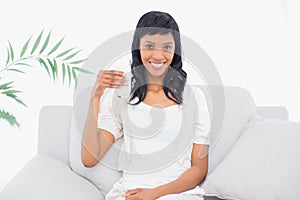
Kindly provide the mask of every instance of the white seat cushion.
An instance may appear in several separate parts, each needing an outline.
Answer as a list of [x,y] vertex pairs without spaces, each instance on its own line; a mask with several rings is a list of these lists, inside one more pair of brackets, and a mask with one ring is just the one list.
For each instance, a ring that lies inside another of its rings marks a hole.
[[9,183],[3,190],[0,195],[0,200],[64,200],[68,199],[77,200],[104,200],[103,194],[91,183],[87,180],[79,176],[72,171],[70,169],[65,163],[53,157],[45,155],[39,155],[30,160],[22,169]]

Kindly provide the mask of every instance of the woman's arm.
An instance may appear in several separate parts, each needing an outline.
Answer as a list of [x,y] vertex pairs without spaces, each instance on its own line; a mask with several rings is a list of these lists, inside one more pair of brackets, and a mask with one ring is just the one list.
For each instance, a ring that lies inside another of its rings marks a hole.
[[108,150],[114,141],[115,139],[112,133],[101,129],[97,129],[98,118],[98,114],[100,111],[100,100],[106,88],[115,88],[120,87],[126,85],[126,81],[124,79],[124,73],[120,71],[112,70],[103,70],[98,74],[96,83],[90,100],[88,113],[83,133],[82,142],[81,155],[82,163],[87,167],[91,167],[95,166]]
[[98,114],[97,115],[99,108],[99,100],[96,99],[98,98],[92,98],[90,102],[89,107],[88,115],[85,126],[82,141],[82,146],[81,153],[82,163],[83,163],[85,167],[91,167],[95,166],[104,155],[110,147],[111,145],[114,141],[114,137],[110,132],[103,130],[97,128]]

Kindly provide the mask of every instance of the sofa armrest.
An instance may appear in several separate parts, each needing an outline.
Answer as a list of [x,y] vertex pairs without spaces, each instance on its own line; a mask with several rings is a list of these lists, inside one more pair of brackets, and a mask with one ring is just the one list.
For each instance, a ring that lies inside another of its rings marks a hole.
[[71,121],[72,107],[70,106],[48,105],[50,106],[45,106],[41,109],[39,118],[38,147],[38,154],[47,154],[55,157],[61,160],[66,163],[69,163],[69,137],[70,125]]
[[104,200],[104,196],[92,183],[73,172],[66,163],[52,156],[40,154],[29,161],[21,170],[6,186],[0,194],[0,199],[3,200],[65,200],[69,199],[74,200]]
[[289,120],[289,116],[288,112],[286,108],[282,106],[257,106],[257,111],[259,115],[265,118],[270,119],[287,120]]

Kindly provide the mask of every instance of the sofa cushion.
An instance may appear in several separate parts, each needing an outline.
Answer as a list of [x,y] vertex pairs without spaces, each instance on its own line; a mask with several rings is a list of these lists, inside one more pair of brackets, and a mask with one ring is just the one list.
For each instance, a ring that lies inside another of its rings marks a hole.
[[300,181],[300,150],[299,146],[300,136],[300,123],[272,119],[266,120],[262,119],[258,119],[249,124],[239,139],[220,165],[208,176],[203,186],[207,196],[217,196],[221,198],[232,199],[270,200],[277,199],[300,199],[300,192],[298,188]]
[[0,200],[64,200],[68,199],[77,200],[104,200],[104,196],[92,183],[76,174],[62,161],[54,157],[42,154],[35,157],[26,164],[22,169],[9,183],[3,190],[0,195]]
[[212,112],[211,136],[210,140],[209,161],[209,169],[208,174],[210,174],[223,159],[230,150],[239,137],[242,131],[246,125],[253,117],[257,115],[256,105],[255,104],[252,97],[246,89],[241,88],[237,87],[224,86],[211,86],[207,89],[203,88],[205,95],[207,95],[208,103],[211,108]]
[[113,145],[116,147],[119,146],[119,148],[110,148],[106,154],[96,166],[88,168],[83,165],[81,158],[81,145],[82,131],[78,131],[77,126],[78,125],[75,123],[74,114],[71,121],[70,136],[70,153],[69,151],[71,169],[76,173],[84,177],[90,181],[100,190],[105,194],[111,189],[114,183],[118,181],[121,177],[121,172],[117,168],[112,166],[117,166],[118,160],[118,156],[119,152],[115,152],[120,148],[122,141],[121,139],[116,141]]

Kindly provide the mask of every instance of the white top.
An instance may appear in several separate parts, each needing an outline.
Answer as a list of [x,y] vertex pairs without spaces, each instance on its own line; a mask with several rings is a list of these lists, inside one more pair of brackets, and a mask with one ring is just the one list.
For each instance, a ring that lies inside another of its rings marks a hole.
[[[118,184],[128,189],[140,187],[145,188],[152,188],[172,181],[176,179],[191,166],[191,160],[192,144],[209,144],[210,117],[204,94],[200,88],[192,87],[192,90],[197,100],[196,112],[200,113],[193,123],[194,134],[192,139],[188,144],[190,145],[185,149],[181,149],[176,142],[183,139],[176,140],[179,136],[179,131],[184,125],[182,124],[183,118],[183,105],[174,105],[164,108],[153,107],[142,102],[137,105],[127,105],[125,114],[120,112],[117,120],[114,114],[113,116],[112,99],[114,90],[109,91],[109,93],[101,98],[100,112],[98,119],[98,128],[105,129],[114,135],[116,139],[124,137],[123,151],[127,153],[122,154],[123,176]],[[194,194],[203,194],[203,190],[198,186],[197,187],[183,193]],[[130,126],[123,124],[126,123],[131,124]],[[137,101],[137,98],[131,102]]]

